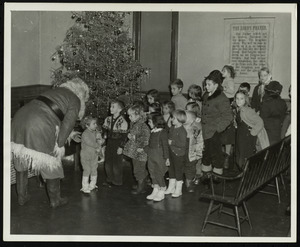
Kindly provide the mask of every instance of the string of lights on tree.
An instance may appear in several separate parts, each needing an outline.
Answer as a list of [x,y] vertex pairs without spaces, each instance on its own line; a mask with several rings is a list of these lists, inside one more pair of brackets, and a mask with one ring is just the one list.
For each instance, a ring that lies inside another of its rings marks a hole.
[[129,30],[125,28],[124,21],[129,12],[73,12],[71,18],[75,20],[74,25],[67,30],[66,36],[62,44],[57,47],[55,52],[51,58],[53,62],[58,60],[62,67],[52,70],[53,84],[56,86],[74,77],[78,77],[84,80],[88,85],[90,89],[90,98],[86,106],[86,114],[90,114],[99,118],[100,120],[106,117],[110,100],[117,98],[122,99],[126,105],[138,99],[141,95],[139,94],[141,83],[145,77],[149,76],[150,70],[143,67],[134,57],[135,49],[132,40],[129,36]]

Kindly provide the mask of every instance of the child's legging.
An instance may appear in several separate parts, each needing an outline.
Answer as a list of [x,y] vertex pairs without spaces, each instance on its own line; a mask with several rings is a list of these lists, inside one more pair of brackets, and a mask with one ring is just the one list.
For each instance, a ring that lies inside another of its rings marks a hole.
[[170,179],[174,178],[178,181],[184,180],[183,179],[184,167],[185,155],[181,156],[177,156],[170,148],[169,150],[170,162],[169,173],[169,177]]
[[163,158],[163,153],[162,149],[149,149],[148,156],[148,160],[147,164],[149,173],[152,181],[152,184],[157,184],[161,187],[165,187],[166,186],[164,176],[167,170],[167,168],[165,164],[166,161]]
[[146,169],[146,161],[141,161],[134,159],[132,159],[133,169],[134,176],[138,182],[139,181],[140,181],[146,178],[148,174],[147,170]]
[[205,147],[203,151],[203,156],[202,160],[203,164],[203,170],[207,171],[209,169],[206,167],[222,169],[223,168],[224,158],[222,150],[222,144],[220,138],[220,133],[216,132],[215,132],[213,136],[211,138],[204,140],[204,145]]
[[185,175],[186,179],[191,180],[195,178],[196,174],[196,165],[198,161],[197,160],[191,161],[188,160],[188,157],[185,158],[187,158],[185,163],[184,172],[185,170]]
[[98,161],[98,157],[95,158],[97,159],[90,160],[82,159],[81,157],[81,162],[83,169],[83,176],[97,176]]

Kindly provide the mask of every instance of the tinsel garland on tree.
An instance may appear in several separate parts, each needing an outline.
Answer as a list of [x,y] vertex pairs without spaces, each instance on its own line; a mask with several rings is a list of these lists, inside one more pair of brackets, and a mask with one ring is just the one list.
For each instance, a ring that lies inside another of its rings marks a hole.
[[66,36],[62,44],[57,47],[56,51],[52,56],[52,61],[59,60],[61,67],[53,71],[53,84],[56,86],[74,77],[78,77],[84,80],[88,85],[90,89],[90,98],[86,106],[86,114],[90,114],[102,120],[107,116],[110,102],[113,99],[119,98],[123,100],[126,105],[139,98],[140,85],[143,77],[149,71],[142,67],[138,60],[134,59],[134,48],[132,40],[129,36],[129,31],[125,27],[124,22],[127,12],[73,12],[71,17],[75,22],[73,26],[67,31]]

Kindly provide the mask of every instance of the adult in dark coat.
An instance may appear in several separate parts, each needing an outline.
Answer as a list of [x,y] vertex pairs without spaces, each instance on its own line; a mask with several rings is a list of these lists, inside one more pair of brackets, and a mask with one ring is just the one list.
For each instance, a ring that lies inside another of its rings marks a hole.
[[287,107],[286,103],[280,96],[282,89],[282,85],[277,81],[271,81],[265,88],[265,93],[261,107],[260,116],[264,122],[264,126],[268,135],[269,141],[271,145],[281,140],[281,132],[282,124],[286,115]]
[[258,73],[259,80],[259,84],[255,86],[254,90],[253,91],[251,102],[251,107],[257,112],[259,112],[261,107],[263,97],[265,92],[265,88],[270,82],[272,78],[270,71],[267,67],[262,67]]
[[225,95],[222,90],[221,84],[223,79],[220,71],[214,69],[209,75],[206,79],[206,87],[207,91],[203,97],[202,112],[202,116],[201,120],[202,124],[202,132],[204,141],[203,164],[202,168],[203,172],[210,172],[211,170],[215,173],[222,174],[223,170],[224,157],[222,151],[221,134],[230,124],[233,119],[233,115],[230,104],[229,99]]
[[47,189],[50,200],[50,206],[54,208],[67,203],[66,199],[60,197],[60,179],[64,177],[61,159],[64,154],[64,145],[71,137],[79,142],[77,132],[72,132],[77,119],[81,119],[84,115],[85,103],[88,99],[89,95],[89,90],[87,85],[79,78],[74,78],[53,89],[47,91],[18,110],[12,120],[11,125],[11,148],[13,161],[16,171],[16,176],[18,199],[18,204],[23,205],[29,200],[29,196],[27,192],[28,177],[28,169],[30,168],[41,174],[47,185]]

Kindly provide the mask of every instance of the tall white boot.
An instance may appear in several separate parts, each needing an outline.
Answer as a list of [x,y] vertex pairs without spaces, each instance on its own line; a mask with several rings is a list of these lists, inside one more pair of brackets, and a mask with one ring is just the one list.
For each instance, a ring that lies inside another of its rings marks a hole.
[[82,187],[80,191],[84,192],[85,193],[90,193],[89,184],[89,177],[87,176],[83,176],[82,179]]
[[96,188],[98,188],[97,184],[96,186],[97,180],[97,176],[91,176],[91,180],[89,186],[89,190],[91,191],[95,189]]
[[151,194],[146,197],[148,200],[153,200],[157,193],[158,193],[159,189],[159,188],[158,184],[154,184],[153,186],[153,190]]
[[157,201],[155,202],[162,201],[165,197],[165,195],[166,187],[160,187],[158,192],[154,198],[153,201]]
[[172,195],[172,197],[176,198],[182,195],[182,187],[183,181],[177,181],[176,179],[176,187],[175,191]]
[[174,193],[175,191],[175,185],[176,179],[172,178],[170,180],[169,178],[169,183],[168,188],[164,193],[165,195]]

